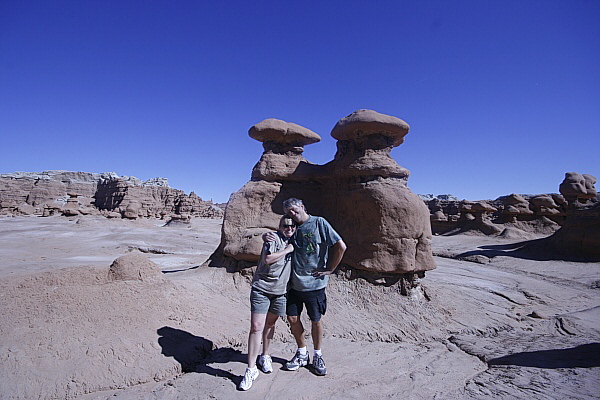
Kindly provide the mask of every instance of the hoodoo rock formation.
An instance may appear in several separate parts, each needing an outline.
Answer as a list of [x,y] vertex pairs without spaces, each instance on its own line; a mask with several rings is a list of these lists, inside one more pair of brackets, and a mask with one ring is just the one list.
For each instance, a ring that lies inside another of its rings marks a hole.
[[320,141],[320,137],[315,133],[298,125],[275,119],[266,119],[248,130],[251,137],[263,143],[264,152],[252,172],[252,180],[231,196],[224,218],[221,245],[212,258],[211,264],[239,268],[251,265],[258,260],[262,244],[261,233],[277,229],[279,215],[283,214],[282,201],[294,196],[303,200],[309,213],[326,217],[341,235],[349,247],[342,262],[352,276],[361,276],[373,281],[388,283],[404,278],[402,282],[409,288],[424,276],[425,271],[435,268],[431,247],[431,229],[428,210],[423,201],[406,186],[409,171],[398,165],[390,155],[391,148],[401,144],[410,127],[401,119],[368,110],[358,110],[336,124],[331,133],[337,141],[337,153],[332,161],[324,165],[311,164],[302,155],[304,146]]
[[568,203],[566,218],[563,226],[553,235],[548,239],[553,249],[562,254],[596,258],[600,257],[600,200],[595,187],[596,179],[593,175],[567,172],[563,181],[559,186],[559,190]]
[[600,199],[595,187],[596,179],[593,175],[567,172],[563,181],[559,186],[560,194],[523,195],[513,194],[496,199],[475,202],[464,200],[436,198],[432,196],[424,196],[423,201],[428,205],[433,233],[447,235],[469,232],[475,232],[487,235],[497,235],[512,238],[527,238],[528,234],[549,236],[531,241],[526,248],[543,253],[545,257],[553,257],[578,260],[591,258],[595,259],[600,256]]
[[170,188],[166,179],[156,178],[144,182],[134,177],[125,176],[121,177],[114,173],[97,174],[81,172],[59,171],[45,171],[40,173],[17,173],[0,175],[0,215],[35,215],[44,216],[57,215],[74,216],[92,214],[99,214],[109,217],[136,219],[142,217],[167,219],[171,217],[188,219],[192,216],[221,218],[223,211],[210,202],[204,201],[193,192],[187,195],[181,190]]
[[560,194],[525,195],[511,194],[506,196],[502,196],[495,200],[487,200],[473,201],[452,199],[430,198],[422,199],[429,208],[433,234],[444,234],[448,235],[469,232],[476,232],[487,235],[507,235],[511,232],[522,232],[525,236],[529,233],[538,234],[552,234],[564,224],[567,211],[567,204],[565,198]]

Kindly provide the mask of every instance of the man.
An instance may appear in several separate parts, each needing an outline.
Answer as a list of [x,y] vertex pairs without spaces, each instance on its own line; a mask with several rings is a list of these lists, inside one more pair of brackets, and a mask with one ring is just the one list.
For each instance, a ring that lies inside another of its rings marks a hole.
[[[286,308],[287,318],[298,347],[295,355],[286,365],[286,369],[293,371],[309,363],[309,358],[304,337],[304,328],[299,316],[305,306],[311,322],[311,333],[314,349],[313,365],[314,371],[317,375],[326,375],[326,369],[321,350],[323,333],[321,318],[325,313],[327,308],[325,289],[328,282],[328,277],[338,266],[347,247],[341,237],[324,218],[309,215],[301,199],[291,198],[283,202],[284,212],[293,219],[297,226],[295,235],[290,239],[295,249],[292,255],[292,270]],[[272,234],[266,234],[264,238],[268,241],[276,240]]]

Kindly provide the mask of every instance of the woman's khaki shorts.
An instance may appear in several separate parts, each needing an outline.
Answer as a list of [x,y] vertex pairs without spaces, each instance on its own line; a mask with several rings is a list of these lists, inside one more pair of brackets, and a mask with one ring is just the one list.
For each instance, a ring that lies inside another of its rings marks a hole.
[[262,314],[267,314],[267,312],[280,316],[286,315],[286,298],[285,294],[281,295],[276,295],[268,294],[254,288],[252,288],[250,296],[251,308],[251,313]]

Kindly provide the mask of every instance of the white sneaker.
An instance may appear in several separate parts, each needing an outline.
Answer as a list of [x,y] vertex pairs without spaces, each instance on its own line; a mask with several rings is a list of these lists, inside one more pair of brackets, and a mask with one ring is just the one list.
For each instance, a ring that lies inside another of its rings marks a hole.
[[265,373],[269,373],[273,372],[271,356],[267,355],[260,355],[257,361],[257,366]]
[[256,368],[247,368],[245,372],[245,374],[241,382],[240,381],[239,389],[245,391],[251,388],[253,382],[259,375],[258,369]]

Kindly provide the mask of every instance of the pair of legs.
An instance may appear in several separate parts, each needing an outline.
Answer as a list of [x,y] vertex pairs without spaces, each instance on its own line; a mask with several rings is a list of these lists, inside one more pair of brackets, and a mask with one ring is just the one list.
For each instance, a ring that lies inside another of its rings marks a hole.
[[248,367],[252,368],[256,366],[256,359],[259,354],[262,340],[262,355],[269,355],[269,350],[271,341],[274,335],[275,327],[278,317],[278,315],[268,312],[265,314],[261,314],[253,312],[251,314],[251,324],[248,342]]
[[299,349],[306,347],[304,335],[304,327],[300,319],[300,315],[305,307],[311,322],[311,334],[313,342],[314,350],[320,351],[321,349],[323,334],[323,329],[321,321],[321,317],[325,314],[327,305],[325,289],[305,292],[294,291],[293,289],[288,292],[287,310],[287,317],[291,331],[297,343]]
[[[287,319],[290,325],[291,332],[295,338],[298,348],[302,348],[306,347],[306,342],[304,336],[304,327],[301,321],[299,316],[288,316]],[[311,320],[311,333],[313,344],[315,350],[321,350],[322,339],[323,335],[323,330],[321,321],[320,320],[316,322]]]

